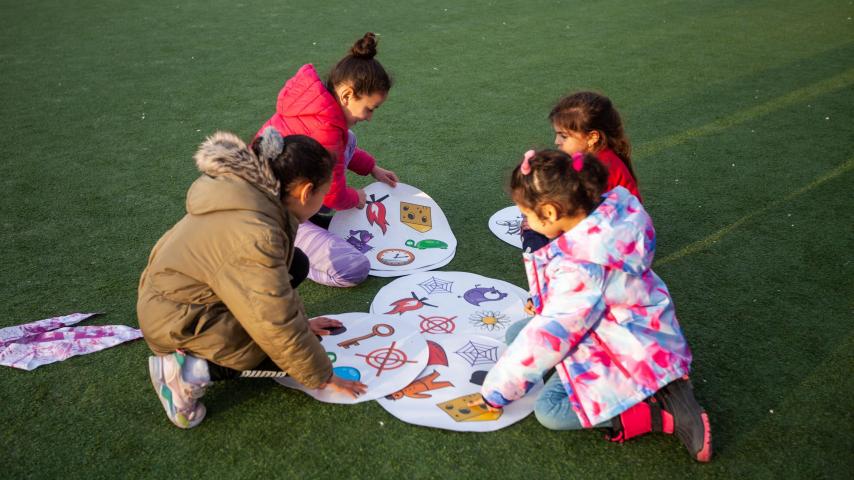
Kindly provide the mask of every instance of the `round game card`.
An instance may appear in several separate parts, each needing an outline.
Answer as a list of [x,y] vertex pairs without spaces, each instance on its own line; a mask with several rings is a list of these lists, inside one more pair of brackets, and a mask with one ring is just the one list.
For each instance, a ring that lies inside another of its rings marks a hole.
[[489,228],[498,238],[518,248],[522,249],[522,241],[520,232],[523,216],[519,208],[514,205],[500,210],[491,216],[489,220]]
[[503,341],[507,328],[513,323],[528,317],[523,308],[528,297],[527,291],[507,282],[464,272],[429,271],[416,273],[392,281],[378,292],[371,305],[371,312],[390,321],[409,325],[430,340],[435,336],[458,335],[484,335]]
[[342,322],[344,326],[321,338],[321,342],[332,362],[334,374],[347,380],[359,381],[367,385],[367,392],[355,399],[348,395],[328,389],[308,389],[289,376],[276,379],[282,385],[300,390],[323,402],[345,404],[352,404],[375,399],[399,390],[411,382],[424,369],[428,355],[427,345],[416,329],[402,327],[395,322],[381,316],[364,313],[346,313],[325,316]]
[[330,224],[329,231],[343,238],[368,258],[371,265],[371,274],[378,276],[398,276],[446,265],[455,254],[457,243],[446,217],[436,202],[425,193],[412,186],[400,183],[393,188],[383,183],[377,182],[364,188],[367,199],[365,207],[338,212],[334,215]]
[[468,406],[469,401],[480,399],[480,389],[487,373],[507,346],[502,342],[488,337],[455,335],[433,338],[427,341],[430,353],[426,368],[418,378],[403,388],[379,399],[378,403],[391,414],[403,421],[413,424],[450,430],[483,432],[497,430],[508,426],[528,416],[533,410],[536,399],[543,385],[542,380],[531,389],[525,397],[512,403],[499,412],[490,412],[484,408]]

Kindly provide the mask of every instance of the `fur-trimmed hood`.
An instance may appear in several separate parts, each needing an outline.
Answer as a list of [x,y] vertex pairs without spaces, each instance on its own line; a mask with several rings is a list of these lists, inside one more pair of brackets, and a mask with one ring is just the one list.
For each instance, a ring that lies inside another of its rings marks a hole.
[[[194,157],[197,166],[200,172],[210,176],[217,177],[224,174],[232,174],[242,178],[259,188],[278,197],[280,190],[280,185],[273,172],[268,160],[259,158],[241,139],[232,133],[219,131],[207,138],[200,146]],[[266,137],[262,142],[267,142]]]
[[278,195],[279,185],[270,167],[270,159],[281,154],[284,143],[278,133],[265,134],[250,149],[235,135],[219,132],[204,141],[195,157],[197,166],[203,173],[187,192],[187,214],[162,236],[153,249],[140,281],[137,311],[144,338],[154,353],[162,356],[181,348],[222,366],[237,370],[250,370],[267,358],[271,359],[297,381],[310,388],[319,388],[331,377],[333,365],[310,329],[301,299],[290,283],[298,218],[289,212]]
[[282,137],[274,129],[270,128],[264,131],[257,146],[258,155],[236,135],[225,132],[218,132],[206,139],[200,146],[194,157],[197,167],[204,174],[189,188],[186,204],[187,212],[194,215],[202,215],[215,212],[238,210],[247,210],[261,213],[271,218],[283,228],[290,222],[288,214],[280,198],[280,183],[273,172],[271,165],[271,159],[279,155],[284,145]]

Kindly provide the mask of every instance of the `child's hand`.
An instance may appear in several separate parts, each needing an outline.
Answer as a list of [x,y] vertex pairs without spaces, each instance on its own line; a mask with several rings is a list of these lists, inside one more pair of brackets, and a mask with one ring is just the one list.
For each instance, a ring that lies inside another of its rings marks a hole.
[[486,409],[490,412],[500,412],[502,408],[497,408],[490,405],[484,400],[481,395],[480,399],[468,402],[468,406],[473,407],[481,407]]
[[525,313],[529,315],[530,316],[535,316],[536,314],[532,300],[532,299],[529,298],[526,303],[524,309]]
[[341,322],[337,320],[325,317],[317,317],[309,320],[309,325],[313,333],[320,336],[329,335],[330,333],[329,329],[338,328],[344,326]]
[[398,181],[399,181],[397,175],[392,171],[376,166],[372,170],[371,174],[375,179],[379,181],[387,184],[392,187],[395,187]]
[[346,380],[338,376],[333,374],[329,381],[321,389],[331,389],[337,392],[349,395],[354,398],[358,398],[358,396],[366,392],[367,386],[360,382]]
[[356,189],[356,190],[358,197],[358,202],[355,208],[362,209],[365,207],[366,203],[366,195],[363,189]]

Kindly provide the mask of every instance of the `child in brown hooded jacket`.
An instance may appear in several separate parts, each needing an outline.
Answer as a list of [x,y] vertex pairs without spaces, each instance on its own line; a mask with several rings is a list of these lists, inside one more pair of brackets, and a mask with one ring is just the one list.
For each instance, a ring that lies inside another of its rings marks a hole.
[[330,185],[333,159],[317,141],[299,134],[283,138],[270,127],[248,147],[233,134],[219,132],[205,140],[194,157],[202,175],[189,189],[186,202],[187,214],[158,241],[141,276],[137,308],[141,331],[155,356],[149,357],[150,378],[171,422],[184,429],[196,426],[205,416],[205,407],[198,401],[211,381],[239,376],[258,376],[257,370],[281,370],[309,388],[334,388],[356,396],[366,390],[364,384],[344,380],[333,375],[330,361],[314,334],[327,334],[326,328],[340,326],[337,321],[324,318],[308,320],[295,286],[304,279],[308,269],[306,256],[292,246],[298,225],[317,212]]

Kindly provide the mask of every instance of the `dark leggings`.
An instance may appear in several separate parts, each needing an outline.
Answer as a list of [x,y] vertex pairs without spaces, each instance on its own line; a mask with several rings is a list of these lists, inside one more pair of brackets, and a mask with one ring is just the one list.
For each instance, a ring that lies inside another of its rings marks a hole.
[[[290,282],[293,289],[297,288],[307,277],[309,270],[309,261],[307,256],[299,249],[295,249],[291,267],[289,271],[291,278]],[[217,381],[235,378],[240,376],[242,372],[207,361],[210,377],[212,381]],[[257,365],[250,370],[256,371],[265,371],[278,372],[283,371],[268,356]]]
[[295,289],[307,278],[309,270],[309,261],[307,255],[298,248],[295,248],[292,263],[289,272],[291,279],[290,283],[292,288]]
[[533,230],[524,230],[521,235],[522,239],[522,248],[523,252],[533,252],[538,250],[551,242],[547,237]]

